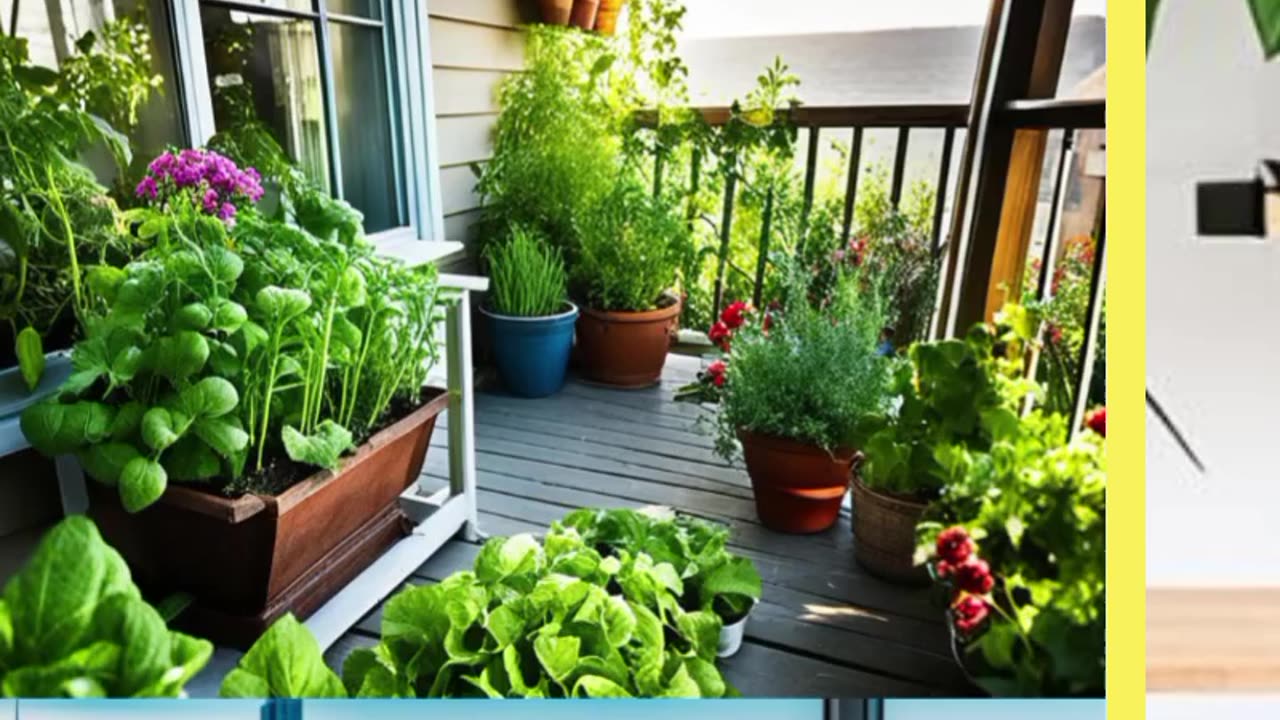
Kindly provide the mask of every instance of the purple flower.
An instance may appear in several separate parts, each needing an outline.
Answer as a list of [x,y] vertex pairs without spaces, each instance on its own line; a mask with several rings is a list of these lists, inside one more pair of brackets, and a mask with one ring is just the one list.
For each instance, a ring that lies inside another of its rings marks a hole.
[[211,214],[217,212],[219,208],[219,196],[216,190],[210,188],[204,191],[202,199],[203,208],[206,212]]
[[157,184],[154,178],[150,176],[146,176],[139,183],[135,189],[136,196],[141,197],[145,197],[152,200],[156,199],[158,192]]
[[224,202],[219,209],[218,214],[219,219],[226,221],[231,221],[235,218],[237,210],[234,204],[228,202]]
[[154,159],[148,166],[148,170],[151,174],[163,176],[169,174],[172,170],[177,160],[172,153],[166,151]]

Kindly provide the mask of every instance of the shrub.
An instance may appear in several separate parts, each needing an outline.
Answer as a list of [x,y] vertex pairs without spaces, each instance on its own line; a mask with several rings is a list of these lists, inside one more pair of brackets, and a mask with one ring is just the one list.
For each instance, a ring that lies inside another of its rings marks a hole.
[[884,411],[889,362],[878,349],[884,318],[876,291],[867,289],[858,274],[846,274],[838,285],[833,301],[827,309],[815,309],[806,298],[807,279],[802,269],[792,267],[787,299],[768,324],[755,313],[753,321],[744,323],[732,336],[717,422],[720,429],[717,448],[726,458],[734,455],[736,431],[743,430],[782,437],[831,449],[854,445],[864,416]]
[[487,253],[491,282],[490,302],[494,310],[504,315],[522,317],[545,317],[563,311],[567,295],[567,277],[560,251],[548,245],[534,232],[518,226],[512,226],[508,241],[489,246]]
[[674,209],[661,200],[653,198],[644,188],[626,178],[618,180],[611,191],[578,217],[579,240],[571,258],[571,276],[575,294],[595,309],[634,311],[650,310],[658,305],[664,292],[673,288],[683,256],[689,247],[689,229]]
[[0,697],[177,697],[190,679],[206,665],[214,650],[210,643],[168,630],[161,614],[143,600],[123,559],[104,542],[93,523],[83,516],[72,516],[60,522],[44,536],[31,560],[7,583],[0,601]]

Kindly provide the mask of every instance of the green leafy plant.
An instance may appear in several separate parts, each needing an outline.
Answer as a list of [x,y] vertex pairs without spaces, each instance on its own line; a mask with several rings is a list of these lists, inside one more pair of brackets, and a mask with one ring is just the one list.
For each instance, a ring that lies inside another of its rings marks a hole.
[[622,177],[609,193],[578,217],[579,240],[571,256],[571,276],[574,293],[590,307],[605,310],[639,311],[652,309],[659,305],[665,292],[674,288],[683,256],[689,247],[689,230],[674,208],[661,199],[652,197],[642,186]]
[[998,317],[995,331],[983,324],[975,325],[964,338],[917,344],[908,351],[908,362],[896,366],[890,388],[896,399],[894,410],[865,418],[861,429],[866,438],[862,446],[865,456],[861,469],[862,480],[872,489],[929,500],[937,496],[948,479],[938,454],[956,446],[980,451],[990,447],[993,437],[1003,429],[1017,423],[1020,404],[1036,387],[1022,376],[1024,352],[1032,335],[1030,318],[1022,307],[1008,306]]
[[782,437],[830,449],[854,446],[863,417],[885,409],[889,362],[877,348],[884,320],[877,293],[853,273],[840,280],[831,305],[824,309],[813,308],[806,296],[807,278],[802,268],[792,265],[786,301],[768,315],[753,313],[744,305],[739,311],[756,316],[750,320],[726,324],[733,333],[719,339],[729,353],[720,392],[717,450],[728,459],[736,453],[736,433],[741,430]]
[[438,312],[433,268],[413,270],[376,258],[360,231],[359,214],[314,190],[294,198],[290,223],[257,215],[250,203],[259,193],[252,170],[242,173],[217,154],[186,151],[159,157],[137,191],[153,204],[129,213],[138,233],[153,246],[123,270],[103,269],[89,283],[107,310],[87,321],[88,333],[72,352],[73,373],[55,397],[26,409],[20,423],[32,446],[49,455],[75,453],[93,479],[118,488],[125,508],[137,512],[159,499],[170,481],[209,483],[222,490],[276,492],[305,477],[307,466],[337,468],[343,453],[391,418],[420,402],[420,390],[436,354],[432,331]]
[[490,302],[494,310],[504,315],[522,317],[544,317],[564,311],[567,295],[567,276],[560,250],[550,246],[533,231],[514,225],[507,241],[490,246],[487,251],[491,288]]
[[729,529],[725,526],[689,516],[656,509],[637,510],[584,508],[573,512],[552,525],[552,534],[570,527],[579,534],[586,545],[594,548],[605,557],[617,556],[621,550],[631,555],[644,553],[658,563],[670,563],[684,583],[684,591],[679,600],[685,610],[710,610],[717,613],[725,625],[742,619],[762,594],[762,581],[752,561],[728,551]]
[[1036,411],[1019,422],[1003,426],[985,452],[952,446],[938,453],[948,487],[930,507],[918,529],[917,559],[927,560],[947,596],[957,643],[968,671],[983,688],[994,694],[1028,696],[1103,695],[1105,684],[1105,520],[1106,470],[1102,436],[1088,430],[1064,445],[1065,421],[1061,415],[1045,415]]
[[162,90],[162,77],[152,71],[151,34],[145,9],[141,8],[137,16],[116,18],[103,23],[99,30],[86,32],[74,43],[77,51],[60,66],[59,96],[73,105],[107,121],[113,128],[130,135],[138,123],[140,111],[152,94]]
[[319,645],[314,636],[290,613],[276,621],[254,644],[222,682],[220,696],[224,698],[254,698],[271,697],[294,698],[346,698],[347,694],[341,679],[326,665]]
[[6,585],[0,603],[0,695],[12,697],[178,697],[184,686],[210,659],[213,649],[211,643],[168,630],[161,614],[142,599],[122,558],[104,542],[93,523],[83,516],[72,516],[62,521],[45,535],[31,560]]

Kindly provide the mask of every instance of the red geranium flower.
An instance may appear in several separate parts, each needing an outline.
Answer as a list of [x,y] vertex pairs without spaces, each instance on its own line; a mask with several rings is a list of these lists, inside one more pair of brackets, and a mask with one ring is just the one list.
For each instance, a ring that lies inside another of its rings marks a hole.
[[726,352],[729,350],[730,340],[732,333],[724,321],[717,321],[711,328],[708,333],[708,337],[710,341],[718,345]]
[[1085,425],[1104,438],[1106,435],[1106,406],[1097,409],[1087,414],[1085,418]]
[[725,373],[727,369],[727,364],[722,360],[717,360],[710,364],[706,370],[707,376],[716,387],[722,387],[725,382]]
[[968,595],[959,601],[953,608],[954,623],[957,630],[966,635],[970,635],[979,627],[989,614],[989,606],[985,600],[975,595]]
[[974,544],[964,527],[954,526],[939,533],[936,542],[936,554],[943,560],[953,564],[962,563],[968,559],[974,550]]
[[994,585],[994,578],[991,574],[988,563],[975,557],[971,557],[964,562],[955,566],[953,570],[956,586],[966,592],[976,594],[984,594],[990,592]]
[[748,311],[749,307],[745,301],[736,301],[727,306],[721,313],[720,319],[730,330],[734,330],[742,326],[745,321],[744,315]]

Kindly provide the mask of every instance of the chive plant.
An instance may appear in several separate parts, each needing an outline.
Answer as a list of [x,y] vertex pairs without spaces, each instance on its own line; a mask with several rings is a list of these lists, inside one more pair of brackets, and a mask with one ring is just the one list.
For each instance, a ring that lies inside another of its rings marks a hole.
[[519,317],[543,317],[553,315],[563,310],[567,295],[567,275],[561,254],[558,249],[551,247],[533,231],[520,226],[512,226],[508,240],[490,246],[487,251],[492,287],[490,302],[495,311],[504,315]]

